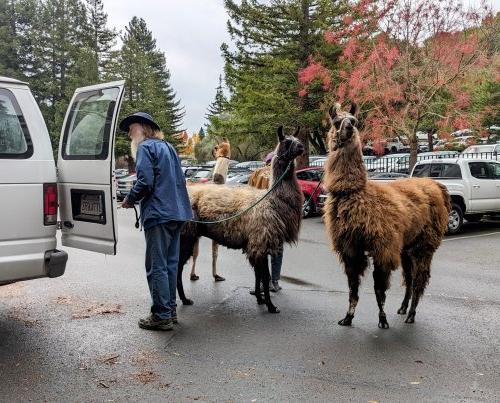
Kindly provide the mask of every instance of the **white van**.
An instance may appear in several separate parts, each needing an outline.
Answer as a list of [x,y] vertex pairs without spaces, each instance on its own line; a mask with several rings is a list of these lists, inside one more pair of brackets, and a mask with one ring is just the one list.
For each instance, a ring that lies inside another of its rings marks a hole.
[[114,135],[124,89],[124,81],[108,83],[77,89],[68,108],[61,133],[57,167],[54,160],[49,134],[41,113],[26,83],[0,76],[0,285],[22,280],[44,277],[59,277],[65,272],[67,253],[57,249],[56,230],[60,227],[62,245],[108,254],[116,254],[117,232],[115,221],[116,207],[116,190],[114,186]]

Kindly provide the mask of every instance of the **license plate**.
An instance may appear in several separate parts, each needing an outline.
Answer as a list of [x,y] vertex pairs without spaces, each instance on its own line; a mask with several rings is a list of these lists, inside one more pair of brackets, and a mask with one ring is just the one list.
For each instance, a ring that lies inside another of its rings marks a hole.
[[81,214],[95,216],[99,216],[103,214],[102,210],[101,195],[81,195],[81,201],[80,210]]

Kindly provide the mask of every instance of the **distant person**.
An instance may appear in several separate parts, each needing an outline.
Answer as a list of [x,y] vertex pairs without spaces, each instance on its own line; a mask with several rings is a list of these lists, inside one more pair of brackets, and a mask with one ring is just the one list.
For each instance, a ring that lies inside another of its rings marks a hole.
[[192,212],[184,177],[178,156],[173,146],[163,140],[164,136],[150,115],[142,112],[137,112],[125,118],[120,124],[120,129],[127,132],[131,140],[132,155],[136,161],[137,181],[121,205],[125,208],[132,208],[136,202],[140,200],[141,224],[144,228],[146,243],[146,274],[152,301],[151,314],[147,317],[139,320],[139,326],[144,329],[155,330],[173,330],[173,323],[177,323],[176,302],[176,285],[179,254],[179,242],[181,229],[184,222],[192,218]]

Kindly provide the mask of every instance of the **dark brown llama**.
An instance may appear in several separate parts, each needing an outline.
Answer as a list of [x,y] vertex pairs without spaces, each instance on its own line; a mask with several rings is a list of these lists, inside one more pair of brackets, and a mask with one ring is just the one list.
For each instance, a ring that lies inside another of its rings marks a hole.
[[[194,303],[184,295],[182,276],[183,267],[193,253],[193,248],[200,236],[208,237],[219,244],[232,249],[242,249],[255,272],[255,289],[259,289],[263,284],[264,300],[260,292],[256,294],[258,304],[266,304],[269,312],[276,313],[280,310],[272,304],[269,292],[269,280],[268,255],[273,255],[281,251],[284,243],[293,243],[297,241],[301,222],[303,197],[297,182],[294,164],[295,158],[303,153],[304,147],[300,141],[293,136],[285,136],[281,126],[278,130],[278,143],[272,163],[273,179],[277,180],[283,176],[282,180],[272,189],[270,194],[251,210],[234,219],[216,224],[203,224],[191,222],[186,223],[181,234],[177,286],[179,296],[185,306]],[[244,210],[259,200],[267,191],[248,187],[228,187],[224,185],[192,185],[188,189],[195,219],[201,221],[211,221],[231,216]]]
[[338,104],[330,110],[331,127],[327,139],[330,152],[325,168],[325,187],[328,193],[328,199],[324,213],[327,230],[333,247],[344,266],[349,286],[349,311],[339,324],[344,326],[351,325],[359,298],[358,293],[360,278],[366,270],[368,257],[373,258],[374,270],[373,274],[375,294],[379,309],[379,327],[385,329],[389,327],[384,310],[384,306],[391,273],[402,264],[406,291],[398,314],[406,314],[411,296],[411,305],[405,323],[414,323],[417,305],[429,281],[431,261],[434,253],[439,246],[447,228],[450,199],[445,187],[430,179],[422,178],[400,179],[387,184],[368,181],[362,158],[362,147],[356,125],[357,106],[352,104],[350,112],[341,111]]

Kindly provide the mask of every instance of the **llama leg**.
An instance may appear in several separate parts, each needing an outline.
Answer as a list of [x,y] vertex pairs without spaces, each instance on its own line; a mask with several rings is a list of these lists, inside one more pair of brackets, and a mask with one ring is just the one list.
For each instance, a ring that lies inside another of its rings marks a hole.
[[408,307],[411,296],[412,290],[412,264],[411,257],[404,251],[401,256],[402,267],[403,269],[404,282],[406,287],[404,299],[403,300],[401,306],[397,312],[397,313],[404,316],[407,312]]
[[215,281],[225,281],[225,278],[222,277],[217,274],[217,269],[218,249],[219,245],[214,241],[212,241],[212,271]]
[[261,259],[261,276],[265,302],[268,308],[268,313],[278,313],[281,311],[274,304],[273,306],[270,296],[270,292],[269,288],[270,278],[267,255],[266,255],[264,259]]
[[433,255],[427,255],[422,256],[418,256],[419,260],[413,272],[413,276],[412,297],[410,308],[405,323],[414,323],[416,314],[416,309],[418,305],[420,299],[423,294],[426,287],[429,281],[430,277],[430,266]]
[[389,285],[389,280],[390,272],[385,271],[383,267],[375,264],[373,275],[374,281],[374,288],[377,302],[379,309],[379,320],[378,327],[382,329],[388,329],[389,325],[386,318],[386,313],[384,312],[384,308],[386,297],[386,291]]
[[199,276],[196,275],[195,270],[197,258],[199,254],[199,239],[198,239],[195,244],[193,248],[192,265],[191,273],[190,276],[190,280],[195,281],[199,279]]
[[356,257],[349,257],[343,256],[342,260],[344,261],[346,275],[347,273],[349,288],[349,309],[344,319],[341,320],[337,323],[342,326],[350,326],[354,317],[355,311],[359,298],[358,291],[360,282],[360,278],[367,266],[367,259],[365,255],[354,256]]
[[183,236],[183,233],[181,233],[180,247],[178,268],[177,277],[177,290],[179,297],[184,305],[192,305],[193,301],[185,296],[183,285],[182,275],[184,266],[189,259],[193,254],[193,250],[198,240],[198,238],[187,236]]

